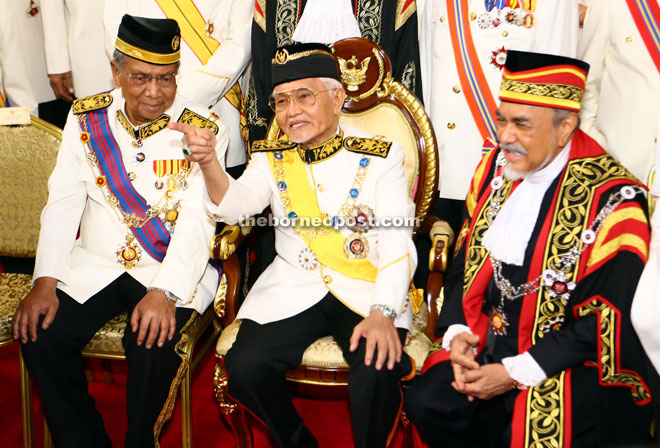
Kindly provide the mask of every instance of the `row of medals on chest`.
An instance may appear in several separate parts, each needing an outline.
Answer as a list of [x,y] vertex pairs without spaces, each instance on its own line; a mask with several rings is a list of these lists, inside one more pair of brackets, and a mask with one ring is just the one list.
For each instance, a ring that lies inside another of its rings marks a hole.
[[[298,225],[299,216],[293,209],[284,175],[283,161],[284,155],[280,152],[275,152],[274,174],[282,205],[288,217],[294,223],[294,232],[302,237],[306,242],[310,242],[319,237],[326,236],[341,224],[345,224],[351,232],[344,240],[343,249],[345,256],[350,259],[364,259],[368,256],[369,247],[366,234],[371,228],[375,217],[373,209],[364,204],[356,204],[365,178],[370,161],[368,157],[362,157],[359,162],[359,166],[346,200],[337,213],[331,217],[327,213],[323,213],[321,226],[305,227]],[[317,257],[308,245],[300,251],[298,260],[301,267],[307,270],[315,270],[319,264]]]
[[[505,7],[500,9],[494,8],[479,15],[477,19],[477,25],[482,29],[496,28],[505,23],[512,25],[521,26],[530,29],[534,27],[536,18],[533,12],[531,11],[520,8],[515,8]],[[476,13],[472,13],[472,17],[476,17]]]
[[[88,147],[87,160],[97,174],[95,180],[96,185],[101,189],[106,200],[116,212],[120,221],[129,227],[124,242],[116,251],[117,262],[127,269],[134,267],[142,258],[142,250],[136,240],[130,228],[141,228],[151,219],[157,217],[161,220],[169,233],[173,234],[179,212],[179,201],[173,201],[175,193],[179,190],[185,191],[189,187],[186,179],[190,169],[189,165],[182,165],[175,173],[160,175],[153,185],[158,190],[164,190],[163,195],[157,203],[146,210],[144,218],[124,211],[121,207],[116,197],[111,193],[107,184],[107,180],[98,167],[98,162],[89,144],[90,135],[85,129],[80,138],[81,142]],[[142,151],[143,141],[139,138],[135,138],[131,146],[137,151],[133,156],[133,163],[140,165],[146,161],[147,157]],[[136,173],[131,171],[126,174],[132,183],[137,179]]]
[[[491,255],[489,257],[493,270],[493,279],[500,292],[500,303],[496,306],[492,306],[488,315],[491,332],[496,336],[503,336],[507,334],[507,329],[510,325],[504,310],[505,299],[512,301],[537,292],[543,287],[550,298],[559,298],[565,305],[576,286],[575,282],[570,279],[583,251],[596,241],[596,236],[603,223],[623,200],[632,200],[636,194],[643,194],[642,187],[626,185],[618,191],[611,194],[607,202],[599,212],[590,226],[582,232],[581,236],[566,253],[557,260],[553,258],[552,267],[547,268],[539,277],[516,287],[512,286],[509,280],[502,275],[502,262]],[[488,225],[492,224],[502,205],[502,189],[505,183],[502,175],[497,176],[497,169],[506,165],[506,157],[500,152],[494,171],[494,176],[491,182],[491,192],[490,205],[488,213]],[[564,313],[562,312],[548,317],[541,325],[542,331],[546,333],[560,328],[564,321]]]

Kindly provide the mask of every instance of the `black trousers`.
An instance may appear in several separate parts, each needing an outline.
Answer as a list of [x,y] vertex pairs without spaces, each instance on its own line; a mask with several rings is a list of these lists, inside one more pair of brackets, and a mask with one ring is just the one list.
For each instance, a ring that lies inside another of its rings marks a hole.
[[[262,325],[250,320],[243,320],[235,342],[225,358],[225,363],[228,373],[228,393],[268,425],[277,446],[283,447],[315,447],[319,445],[302,421],[291,401],[290,392],[285,380],[285,370],[299,366],[304,350],[317,339],[331,334],[342,349],[343,355],[350,367],[349,384],[351,418],[356,447],[384,447],[389,434],[396,422],[401,403],[400,379],[411,371],[412,365],[406,354],[391,372],[385,366],[379,371],[372,366],[365,366],[364,359],[366,344],[364,338],[355,352],[349,352],[349,340],[354,328],[363,318],[352,311],[329,293],[325,298],[309,309],[293,317]],[[398,329],[402,343],[406,334],[405,330]]]
[[[146,293],[146,288],[129,275],[125,273],[82,305],[58,289],[59,308],[51,326],[45,331],[38,326],[37,340],[22,345],[22,353],[27,366],[38,386],[43,402],[45,415],[56,447],[65,448],[92,448],[110,446],[110,440],[104,428],[102,417],[96,409],[94,400],[89,394],[81,352],[97,331],[111,318],[127,310],[129,319],[133,309]],[[175,353],[175,346],[181,338],[179,330],[188,322],[195,310],[176,308],[177,331],[175,337],[159,348],[155,343],[151,349],[136,345],[137,333],[133,333],[128,323],[123,339],[123,343],[130,368],[127,384],[127,403],[128,425],[125,447],[153,447],[155,443],[154,436],[154,427],[169,393],[169,389],[183,360]]]

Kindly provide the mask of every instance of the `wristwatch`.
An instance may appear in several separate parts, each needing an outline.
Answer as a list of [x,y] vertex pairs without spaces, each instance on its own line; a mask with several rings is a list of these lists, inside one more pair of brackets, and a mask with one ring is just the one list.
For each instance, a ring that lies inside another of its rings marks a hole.
[[384,316],[393,318],[394,320],[396,317],[396,312],[393,307],[388,305],[382,304],[375,304],[370,307],[370,312],[372,312],[376,310],[380,311]]
[[165,289],[154,287],[148,287],[146,292],[154,290],[158,291],[163,293],[168,300],[174,302],[175,304],[178,300],[178,297],[169,291]]

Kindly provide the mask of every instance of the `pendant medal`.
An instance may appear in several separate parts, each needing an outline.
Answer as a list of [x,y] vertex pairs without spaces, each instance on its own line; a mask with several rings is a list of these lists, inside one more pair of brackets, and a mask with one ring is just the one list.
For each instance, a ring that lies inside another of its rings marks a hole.
[[350,212],[350,216],[351,220],[348,224],[349,229],[353,232],[357,232],[362,233],[369,231],[371,229],[375,219],[375,214],[373,210],[366,205],[362,204],[352,207]]
[[345,239],[344,246],[344,251],[347,258],[352,259],[363,259],[367,257],[368,251],[368,243],[366,238],[362,237],[359,232],[354,232]]
[[134,236],[130,233],[126,235],[126,243],[120,246],[116,253],[118,262],[123,265],[125,269],[130,269],[136,265],[141,259],[142,251],[135,240]]
[[501,307],[492,307],[491,311],[489,314],[489,320],[491,331],[497,336],[502,336],[507,334],[507,328],[509,325],[506,315]]

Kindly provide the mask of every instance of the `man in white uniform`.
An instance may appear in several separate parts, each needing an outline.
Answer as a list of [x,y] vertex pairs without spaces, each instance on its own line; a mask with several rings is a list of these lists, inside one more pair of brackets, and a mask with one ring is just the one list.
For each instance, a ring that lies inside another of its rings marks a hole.
[[660,110],[660,51],[656,45],[653,36],[660,20],[660,6],[657,0],[624,1],[620,0],[597,0],[591,5],[587,13],[578,51],[579,57],[590,64],[591,68],[580,116],[582,121],[581,128],[597,141],[639,179],[646,182],[655,158],[655,141],[658,129],[656,119]]
[[36,115],[38,102],[36,96],[35,87],[30,77],[30,67],[27,55],[22,46],[22,39],[16,39],[20,34],[17,18],[11,13],[13,1],[7,0],[0,0],[0,8],[10,13],[0,15],[0,107],[13,106],[21,106],[28,107],[31,113]]
[[250,59],[250,33],[254,2],[249,0],[127,0],[106,1],[104,17],[106,50],[110,55],[116,37],[118,24],[124,14],[153,18],[169,18],[177,20],[182,30],[180,79],[178,83],[178,92],[196,103],[206,107],[217,115],[230,132],[229,145],[226,157],[226,165],[230,174],[237,178],[247,162],[241,122],[245,89],[240,86],[245,79],[244,73]]
[[175,121],[203,127],[219,134],[212,155],[223,160],[228,135],[225,127],[198,115],[204,111],[175,92],[180,40],[179,28],[174,20],[137,18],[126,15],[120,26],[113,63],[113,75],[120,89],[76,100],[66,125],[56,167],[49,181],[49,199],[43,213],[32,291],[20,305],[14,317],[14,336],[21,339],[24,358],[38,385],[56,447],[102,447],[110,444],[100,414],[94,409],[94,400],[88,395],[81,351],[100,327],[115,315],[127,310],[129,318],[123,341],[130,370],[127,386],[128,429],[126,447],[155,446],[166,415],[160,411],[174,400],[177,382],[188,363],[174,349],[189,325],[211,303],[219,274],[208,263],[208,244],[215,227],[203,207],[203,179],[198,166],[184,160],[179,134],[168,129],[166,124]]
[[[575,57],[578,37],[578,7],[575,0],[450,0],[426,0],[420,23],[420,47],[425,106],[431,117],[438,143],[440,172],[440,201],[436,200],[433,213],[449,222],[457,234],[461,223],[461,212],[472,175],[482,155],[482,147],[487,150],[495,146],[495,94],[498,90],[507,50],[521,50]],[[486,138],[491,141],[484,145]]]
[[41,0],[41,12],[44,34],[44,43],[48,72],[52,87],[56,97],[70,102],[75,98],[80,98],[113,88],[112,74],[109,62],[103,50],[103,0]]
[[[231,223],[260,212],[269,205],[280,225],[275,226],[276,258],[254,284],[239,312],[242,323],[235,342],[225,358],[229,394],[267,424],[278,446],[318,446],[292,405],[284,375],[286,369],[299,366],[304,350],[319,337],[333,335],[350,367],[349,386],[355,447],[385,446],[397,420],[401,399],[399,380],[414,371],[408,357],[402,354],[402,343],[412,322],[406,294],[416,265],[411,226],[387,227],[389,218],[413,218],[415,208],[407,193],[403,164],[404,150],[399,144],[377,139],[353,127],[338,124],[345,95],[335,61],[328,46],[313,43],[285,46],[276,51],[272,64],[273,93],[270,102],[285,135],[281,140],[255,142],[250,163],[238,181],[226,175],[211,155],[212,136],[174,124],[187,134],[183,138],[203,170],[209,195],[208,208],[216,218]],[[285,224],[293,219],[295,226]]]

